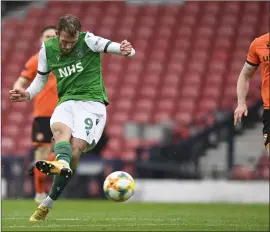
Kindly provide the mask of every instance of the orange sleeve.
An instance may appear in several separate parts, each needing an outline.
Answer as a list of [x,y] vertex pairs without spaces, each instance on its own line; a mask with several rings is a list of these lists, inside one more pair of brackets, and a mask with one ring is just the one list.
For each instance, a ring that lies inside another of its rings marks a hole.
[[35,77],[37,73],[38,63],[38,57],[36,56],[32,56],[27,62],[25,65],[25,67],[23,71],[21,72],[20,76],[24,77],[30,81],[34,81],[33,80]]
[[255,39],[251,44],[249,48],[248,54],[247,57],[247,62],[252,65],[259,65],[260,63],[259,57],[258,56],[256,52],[257,43],[257,39]]

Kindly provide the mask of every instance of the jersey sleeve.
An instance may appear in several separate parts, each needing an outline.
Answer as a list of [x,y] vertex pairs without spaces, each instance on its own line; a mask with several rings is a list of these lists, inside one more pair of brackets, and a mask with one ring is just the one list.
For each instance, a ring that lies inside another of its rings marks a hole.
[[113,43],[109,40],[98,36],[95,36],[94,34],[87,32],[85,36],[85,41],[89,48],[94,52],[100,53],[101,52],[107,52],[107,49],[110,43]]
[[256,52],[256,45],[257,47],[256,38],[251,44],[249,48],[248,54],[247,57],[247,63],[254,66],[258,66],[260,63],[259,57],[258,56]]
[[25,78],[30,81],[31,81],[35,78],[37,71],[38,61],[37,56],[33,56],[26,62],[24,70],[21,72],[20,76],[24,77]]
[[39,53],[38,63],[38,67],[37,69],[39,74],[42,75],[46,75],[50,73],[51,72],[48,66],[47,58],[46,55],[45,44],[43,43]]

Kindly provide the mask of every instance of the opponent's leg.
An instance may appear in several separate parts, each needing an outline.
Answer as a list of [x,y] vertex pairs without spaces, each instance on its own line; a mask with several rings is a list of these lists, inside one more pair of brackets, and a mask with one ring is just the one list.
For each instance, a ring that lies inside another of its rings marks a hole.
[[[32,132],[32,138],[33,144],[36,148],[34,155],[34,164],[39,160],[47,160],[52,149],[52,142],[51,144],[52,133],[50,127],[50,117],[37,117],[33,119]],[[35,164],[32,169],[34,174],[35,194],[36,192],[35,199],[36,203],[40,204],[46,197],[45,188],[45,181],[46,175],[36,169]]]
[[49,161],[54,161],[55,159],[55,157],[54,152],[51,152],[49,156],[49,160],[48,158]]
[[[38,204],[39,204],[45,199],[47,195],[45,191],[45,182],[46,176],[45,174],[41,172],[35,167],[34,170],[34,180],[36,193],[34,201]],[[36,149],[35,154],[35,162],[39,160],[44,160],[48,159],[50,153],[52,148],[51,149],[51,145],[48,145],[44,146],[40,146]]]
[[268,132],[269,133],[265,133],[264,136],[264,142],[266,143],[264,143],[266,151],[267,151],[267,155],[270,156],[269,152],[270,152],[269,148],[270,146],[270,133]]
[[270,110],[266,110],[266,108],[263,113],[263,133],[264,143],[267,153],[268,157],[269,156],[270,148],[269,150],[270,144]]

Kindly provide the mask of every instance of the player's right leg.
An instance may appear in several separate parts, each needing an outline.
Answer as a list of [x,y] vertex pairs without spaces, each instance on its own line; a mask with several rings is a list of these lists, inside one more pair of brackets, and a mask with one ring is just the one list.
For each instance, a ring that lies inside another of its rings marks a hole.
[[53,161],[39,160],[36,164],[37,169],[46,174],[47,175],[55,175],[64,176],[67,178],[71,176],[72,172],[69,166],[70,162],[72,158],[72,154],[70,142],[69,143],[71,136],[71,130],[68,126],[61,122],[54,122],[51,127],[55,141],[54,151],[55,155],[55,161]]
[[54,147],[55,161],[51,161],[41,160],[36,163],[36,168],[47,175],[59,175],[69,177],[73,174],[69,166],[70,161],[72,158],[72,153],[71,146],[70,142],[73,124],[73,110],[72,112],[73,101],[66,101],[55,108],[55,109],[50,122],[53,135],[54,143]]

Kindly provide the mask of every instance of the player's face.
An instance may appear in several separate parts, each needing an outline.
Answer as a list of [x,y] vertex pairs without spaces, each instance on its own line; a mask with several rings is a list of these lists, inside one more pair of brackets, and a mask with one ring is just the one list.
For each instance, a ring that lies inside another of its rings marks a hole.
[[59,36],[59,46],[60,50],[64,53],[70,53],[75,45],[76,45],[77,42],[79,37],[79,32],[77,32],[77,33],[74,37],[70,36],[67,32],[63,31],[62,31],[58,34]]
[[43,34],[41,38],[41,42],[43,42],[52,38],[56,36],[56,30],[52,29],[47,29],[47,30],[43,32]]

